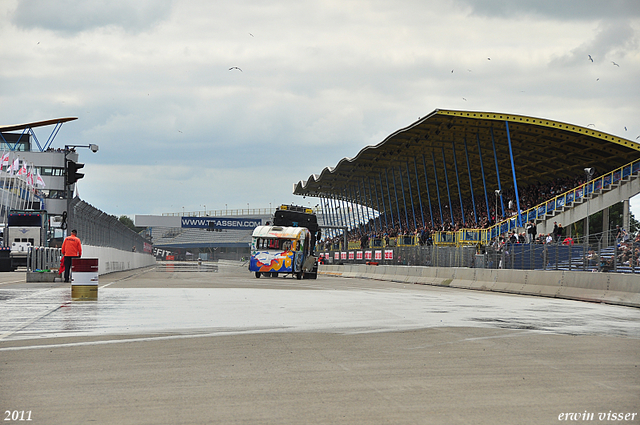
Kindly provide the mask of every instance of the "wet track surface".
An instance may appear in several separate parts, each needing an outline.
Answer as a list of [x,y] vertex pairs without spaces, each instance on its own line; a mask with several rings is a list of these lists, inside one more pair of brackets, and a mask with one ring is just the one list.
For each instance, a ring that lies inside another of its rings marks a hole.
[[356,279],[321,277],[317,280],[298,281],[290,278],[255,278],[243,268],[235,267],[218,268],[211,265],[183,264],[162,264],[150,270],[101,277],[98,301],[72,301],[69,287],[58,284],[4,284],[0,286],[0,342],[64,337],[145,336],[145,338],[202,336],[276,332],[310,332],[357,333],[422,329],[438,327],[475,327],[513,329],[569,335],[604,335],[640,338],[640,312],[633,308],[538,297],[532,297]]
[[[381,281],[320,276],[317,280],[299,280],[289,277],[256,279],[244,266],[165,263],[153,268],[101,275],[97,301],[73,301],[68,283],[24,283],[24,273],[0,273],[0,402],[3,411],[30,412],[34,424],[246,424],[402,424],[484,425],[507,424],[545,425],[556,422],[564,412],[605,412],[638,413],[640,386],[640,309],[557,299]],[[593,424],[613,423],[594,419]]]

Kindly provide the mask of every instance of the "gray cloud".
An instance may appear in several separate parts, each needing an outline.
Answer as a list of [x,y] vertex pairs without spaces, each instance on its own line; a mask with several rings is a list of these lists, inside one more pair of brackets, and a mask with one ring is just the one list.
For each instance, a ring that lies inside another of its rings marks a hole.
[[73,0],[20,0],[11,18],[12,23],[16,26],[29,29],[40,28],[54,31],[65,34],[71,34],[103,27],[114,26],[134,33],[144,31],[148,29],[169,16],[173,0]]
[[628,20],[614,20],[605,22],[600,24],[595,35],[592,39],[586,41],[565,55],[551,61],[551,65],[565,65],[584,64],[588,61],[590,55],[595,64],[599,64],[605,62],[608,66],[612,60],[619,62],[628,54],[636,54],[640,45],[640,35]]
[[526,14],[544,16],[548,18],[563,20],[594,20],[610,18],[627,18],[640,16],[640,3],[636,0],[611,0],[605,1],[597,0],[482,0],[456,0],[463,4],[469,6],[475,15],[498,17],[513,19]]
[[[208,208],[257,206],[265,207],[272,202],[296,202],[290,191],[293,184],[338,163],[342,157],[354,157],[365,145],[373,145],[437,108],[516,113],[585,125],[593,122],[598,129],[634,140],[640,133],[636,118],[640,100],[638,40],[639,20],[632,17],[581,19],[554,14],[552,4],[533,5],[467,0],[408,0],[400,2],[377,0],[286,0],[267,2],[256,0],[213,1],[203,0],[85,2],[64,0],[0,2],[0,51],[7,62],[20,66],[0,68],[2,125],[67,116],[80,117],[62,127],[55,145],[99,143],[99,153],[80,152],[87,171],[79,185],[82,199],[112,214],[190,211],[205,203]],[[40,130],[37,137],[47,138],[47,129]],[[244,72],[228,69],[238,65]]]

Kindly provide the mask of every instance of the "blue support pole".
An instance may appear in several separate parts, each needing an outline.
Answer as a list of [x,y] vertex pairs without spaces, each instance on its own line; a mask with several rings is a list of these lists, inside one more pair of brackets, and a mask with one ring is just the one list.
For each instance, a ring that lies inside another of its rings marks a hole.
[[358,231],[361,224],[359,210],[355,205],[357,205],[356,196],[355,197],[355,192],[352,186],[350,186],[352,203],[352,209],[354,217],[354,226],[355,226]]
[[355,190],[354,188],[354,193],[356,197],[358,205],[358,215],[363,232],[367,232],[367,225],[364,214],[362,201],[362,196],[360,190],[359,183],[358,186]]
[[347,222],[346,223],[347,228],[348,230],[352,230],[355,221],[352,218],[352,213],[351,208],[348,202],[346,200],[350,198],[347,195],[347,190],[345,187],[344,192],[343,199],[342,201],[344,205],[343,207],[346,208],[345,213]]
[[357,220],[355,218],[355,213],[353,205],[353,199],[347,190],[346,198],[345,202],[348,202],[348,211],[350,214],[349,219],[351,223],[351,230],[353,231],[356,227]]
[[362,187],[363,191],[362,193],[362,197],[364,201],[364,205],[366,213],[367,227],[369,233],[371,233],[371,230],[373,225],[371,222],[370,214],[366,195],[366,188],[364,183],[364,179],[362,179]]
[[388,198],[389,202],[389,206],[391,217],[392,227],[394,223],[394,221],[392,207],[391,195],[390,193],[389,184],[388,173],[386,169],[385,168],[386,181]]
[[[330,208],[332,208],[333,212],[333,225],[335,226],[339,226],[338,214],[338,210],[336,207],[336,202],[334,198],[335,197],[331,197],[329,198],[328,198],[330,202]],[[335,237],[337,233],[337,229],[332,229],[332,237]]]
[[360,201],[360,196],[359,189],[354,189],[352,186],[352,190],[353,198],[355,201],[357,206],[356,210],[357,220],[359,224],[357,228],[361,228],[366,231],[366,226],[364,223],[364,218],[360,216],[362,215],[362,211]]
[[425,222],[424,217],[423,207],[421,199],[421,193],[419,185],[419,179],[417,167],[417,162],[415,157],[415,155],[413,159],[414,161],[414,168],[416,179],[417,189],[420,207],[421,216],[422,222],[422,227],[424,230],[425,226]]
[[[491,126],[490,131],[495,162],[497,179],[498,185],[498,189],[500,192],[500,199],[502,211],[502,214],[503,218],[507,218],[506,217],[503,198],[502,194],[501,183],[498,166],[497,154],[494,136],[493,129]],[[496,210],[496,214],[497,216],[497,212]],[[508,127],[507,130],[508,132]]]
[[456,177],[459,195],[460,205],[462,217],[462,224],[465,224],[465,220],[463,204],[461,190],[459,177],[457,165],[457,159],[455,149],[455,141],[452,141],[452,145],[454,161]]
[[[369,196],[372,206],[373,204],[373,195],[371,187],[371,179],[368,175],[367,180],[367,181],[369,189]],[[375,213],[373,212],[372,211],[374,233],[378,233],[377,229]],[[376,208],[380,209],[379,208],[379,206],[377,202],[377,192],[376,195]]]
[[[384,212],[385,228],[388,229],[388,216],[385,203],[383,187],[383,183],[381,173],[379,175],[381,186],[380,196],[382,200],[383,212]],[[376,187],[376,183],[374,179],[374,188]],[[382,229],[382,218],[380,221],[381,227]],[[377,190],[376,188],[376,192],[377,194]]]
[[[334,225],[333,220],[331,214],[331,209],[328,198],[319,195],[321,206],[322,204],[323,218],[326,225]],[[322,232],[326,234],[324,235],[328,237],[329,237],[329,231],[326,232]]]
[[393,183],[394,187],[394,192],[396,200],[396,202],[398,217],[399,226],[401,231],[403,230],[402,225],[398,199],[397,192],[397,186],[395,178],[395,174],[393,168],[394,167],[391,167]]
[[[381,213],[382,211],[380,208],[380,203],[377,190],[375,179],[373,179],[373,193],[375,193],[376,204],[376,208],[378,213],[377,221],[378,219],[378,224],[380,228],[380,234],[382,234],[382,228],[383,230],[382,221],[382,217]],[[371,177],[368,177],[368,180],[370,188],[370,193],[371,191]],[[375,222],[375,217],[374,220]]]
[[444,223],[443,213],[442,210],[440,193],[439,188],[439,184],[437,174],[437,170],[435,160],[434,152],[432,150],[432,156],[434,171],[437,194],[439,207],[441,220],[440,225],[442,226]]
[[469,179],[471,195],[474,215],[474,220],[476,224],[478,224],[478,220],[474,194],[472,178],[470,167],[470,164],[467,145],[466,136],[463,138],[464,142],[465,154],[468,170]]
[[345,211],[343,199],[340,197],[341,198],[336,197],[335,201],[337,210],[339,214],[339,217],[340,225],[345,228],[342,232],[342,233],[346,233],[348,229],[348,223],[345,217]]
[[347,205],[346,204],[345,200],[344,191],[343,194],[342,199],[340,199],[342,206],[341,205],[341,210],[344,222],[343,224],[346,229],[344,233],[348,233],[349,229],[349,220],[350,222],[349,214],[349,210]]
[[514,162],[513,154],[509,128],[508,121],[505,121],[507,136],[509,151],[512,170],[514,184],[516,201],[517,213],[517,226],[522,227],[521,211],[519,202],[519,198],[515,167]]
[[452,204],[449,187],[448,178],[447,168],[445,158],[444,148],[441,148],[442,152],[443,163],[443,167],[445,175],[445,181],[447,192],[450,210],[449,208],[451,223],[452,226],[456,226],[453,217],[453,213]]
[[[407,163],[406,161],[406,167],[408,174],[408,182],[409,186],[410,198],[412,209],[413,216],[414,220],[414,231],[417,226],[413,204],[413,201],[411,187],[411,183],[409,177],[408,161]],[[402,187],[403,195],[403,199],[405,206],[405,214],[407,222],[407,226],[409,225],[408,214],[406,200],[404,192],[403,184],[401,183]],[[400,177],[402,182],[403,180],[401,167],[399,164]]]
[[425,179],[425,184],[426,186],[429,205],[429,210],[431,225],[432,230],[434,226],[433,217],[432,206],[431,204],[430,193],[427,174],[426,164],[426,160],[424,154],[422,154],[423,164]]
[[[485,175],[483,166],[483,162],[482,158],[480,141],[478,132],[477,134],[476,132],[477,137],[477,141],[479,154],[479,159],[481,168],[481,172],[483,183],[484,189],[485,203],[487,211],[487,216],[490,221],[491,217],[488,199],[487,193],[487,189]],[[496,212],[496,220],[494,221],[494,225],[497,221],[497,210]]]

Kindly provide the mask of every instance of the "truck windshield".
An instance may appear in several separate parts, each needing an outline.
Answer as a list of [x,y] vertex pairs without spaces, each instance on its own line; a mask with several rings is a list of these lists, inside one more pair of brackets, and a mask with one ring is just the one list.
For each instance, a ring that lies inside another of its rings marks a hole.
[[280,250],[285,251],[295,249],[295,240],[288,239],[272,238],[255,238],[255,249],[263,249]]
[[12,227],[40,227],[42,223],[41,214],[8,214],[8,225]]

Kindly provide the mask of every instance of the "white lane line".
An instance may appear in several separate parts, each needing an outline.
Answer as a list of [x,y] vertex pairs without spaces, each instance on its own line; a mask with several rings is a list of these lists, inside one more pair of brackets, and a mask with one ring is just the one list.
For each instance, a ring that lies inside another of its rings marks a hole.
[[15,347],[8,347],[0,348],[0,352],[9,351],[17,351],[37,349],[63,348],[70,347],[87,346],[113,344],[117,344],[135,342],[144,342],[170,340],[198,338],[209,337],[234,335],[247,334],[255,334],[273,332],[285,332],[289,329],[286,327],[281,328],[258,329],[244,330],[220,331],[203,334],[181,335],[160,336],[154,337],[131,338],[97,341],[91,341],[71,343],[21,346]]
[[25,283],[27,282],[23,279],[24,280],[13,281],[5,282],[1,282],[0,285],[13,284],[21,283]]

